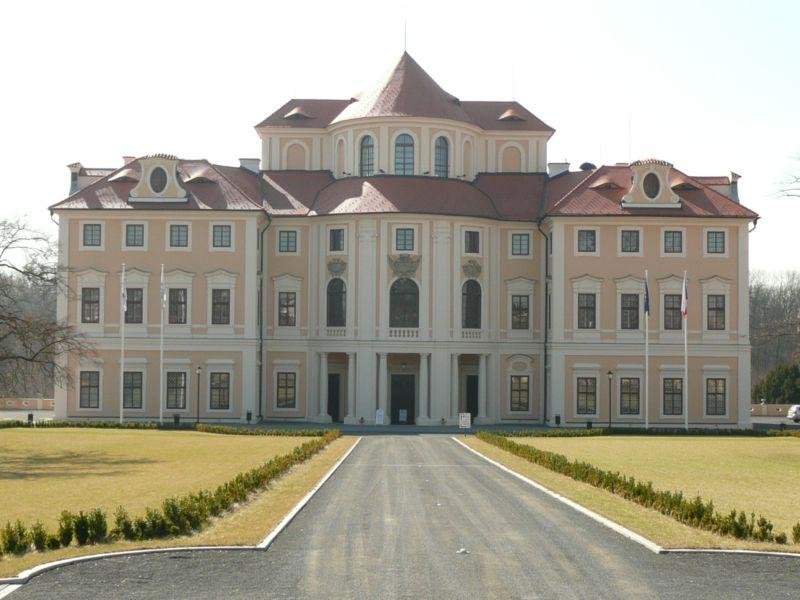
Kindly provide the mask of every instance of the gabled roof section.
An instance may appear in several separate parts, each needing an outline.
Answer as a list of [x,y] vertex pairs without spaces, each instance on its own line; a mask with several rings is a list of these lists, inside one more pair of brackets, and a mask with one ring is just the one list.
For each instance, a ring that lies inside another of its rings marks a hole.
[[[668,216],[720,218],[737,218],[758,219],[757,214],[704,183],[681,172],[672,167],[669,184],[680,198],[680,208],[672,209],[622,206],[622,199],[631,187],[632,170],[628,165],[620,166],[604,166],[590,172],[566,173],[550,180],[548,192],[548,214],[552,216]],[[603,186],[595,186],[602,181]]]
[[256,128],[267,127],[316,128],[326,128],[332,121],[353,100],[319,99],[292,99],[282,106],[256,126]]
[[258,175],[245,169],[215,165],[203,159],[195,160],[177,160],[177,174],[182,186],[187,192],[187,201],[179,204],[172,202],[151,202],[145,203],[129,202],[130,192],[137,184],[141,176],[141,167],[138,159],[123,166],[50,207],[50,211],[80,209],[87,210],[110,209],[179,211],[184,210],[262,210],[258,190]]
[[553,134],[555,130],[542,121],[518,102],[514,101],[463,101],[462,107],[469,117],[471,122],[485,130],[539,131]]

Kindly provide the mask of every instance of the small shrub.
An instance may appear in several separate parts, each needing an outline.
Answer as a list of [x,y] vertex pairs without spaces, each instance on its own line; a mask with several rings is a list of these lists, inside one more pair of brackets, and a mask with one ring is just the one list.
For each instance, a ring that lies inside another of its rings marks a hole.
[[88,541],[93,544],[96,544],[105,541],[108,532],[106,515],[101,509],[97,508],[88,513]]
[[0,545],[4,554],[22,554],[28,551],[30,545],[29,540],[29,535],[25,527],[18,519],[13,526],[9,521],[0,531]]
[[799,522],[793,526],[792,531],[792,540],[794,544],[800,544],[800,522]]
[[137,537],[135,528],[125,508],[121,506],[118,506],[115,513],[115,525],[112,531],[112,537],[121,538],[127,540],[135,540]]
[[786,544],[787,542],[787,536],[785,532],[780,532],[774,536],[774,541],[778,544]]
[[48,534],[46,541],[46,550],[58,550],[61,546],[60,539],[58,535]]
[[89,539],[89,516],[82,511],[79,511],[78,514],[73,516],[74,536],[76,541],[79,546],[85,545]]
[[69,546],[73,538],[74,530],[74,524],[73,515],[68,511],[62,511],[62,512],[59,518],[59,524],[58,535],[61,546],[65,547]]
[[38,521],[32,526],[30,534],[31,540],[36,551],[41,552],[46,549],[46,543],[48,535],[41,521]]

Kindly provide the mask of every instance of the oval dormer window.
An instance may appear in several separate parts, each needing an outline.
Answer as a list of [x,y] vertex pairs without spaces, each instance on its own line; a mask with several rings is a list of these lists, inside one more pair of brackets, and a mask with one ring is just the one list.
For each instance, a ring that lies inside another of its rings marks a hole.
[[648,173],[645,177],[643,181],[643,187],[644,191],[648,198],[655,199],[658,195],[660,191],[660,183],[659,179],[657,175],[653,173]]
[[151,172],[149,182],[150,180],[150,186],[154,193],[158,194],[163,192],[167,184],[167,175],[165,170],[161,167],[156,167]]

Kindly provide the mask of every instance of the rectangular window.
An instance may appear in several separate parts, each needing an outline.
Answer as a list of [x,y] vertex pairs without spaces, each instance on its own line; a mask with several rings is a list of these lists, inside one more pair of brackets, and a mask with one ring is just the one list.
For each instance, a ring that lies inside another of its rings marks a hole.
[[667,254],[675,253],[680,254],[683,252],[683,246],[682,231],[676,231],[668,230],[664,232],[664,253]]
[[596,329],[596,294],[592,293],[578,293],[578,329]]
[[279,232],[279,252],[284,253],[293,253],[297,252],[297,231],[291,230],[283,230]]
[[185,224],[170,224],[170,247],[176,248],[179,247],[188,247],[188,238],[189,240],[188,232],[189,226]]
[[398,251],[414,251],[414,228],[399,228],[395,230],[396,241],[395,239],[395,249]]
[[100,288],[90,287],[92,288],[82,288],[81,295],[81,323],[100,323]]
[[219,325],[230,325],[230,289],[212,289],[212,324]]
[[664,297],[664,330],[682,330],[681,298],[681,294],[666,294]]
[[712,416],[724,416],[726,412],[726,380],[723,378],[710,378],[706,380],[706,414]]
[[596,252],[596,230],[578,230],[578,251],[583,252],[592,253]]
[[683,380],[680,378],[665,378],[663,381],[663,415],[682,415],[682,388]]
[[171,288],[169,291],[169,311],[168,315],[170,324],[187,324],[187,288]]
[[144,224],[126,224],[126,229],[125,238],[127,247],[144,247]]
[[709,231],[707,234],[707,254],[725,254],[725,231]]
[[143,288],[126,288],[126,300],[125,323],[130,324],[139,324],[143,323]]
[[228,410],[230,407],[230,374],[226,372],[210,372],[210,410]]
[[212,234],[212,246],[216,248],[231,248],[231,225],[213,225]]
[[101,246],[102,239],[101,226],[100,224],[83,224],[83,246],[90,247],[97,247]]
[[480,235],[478,231],[465,231],[464,235],[465,249],[465,254],[478,254],[480,251]]
[[296,292],[279,292],[279,315],[278,322],[279,326],[290,326],[292,327],[296,325]]
[[512,330],[529,330],[529,295],[512,295]]
[[620,378],[620,415],[638,415],[640,411],[640,378],[623,378]]
[[624,253],[638,253],[640,250],[639,230],[621,230],[621,251]]
[[579,377],[577,380],[577,414],[581,415],[590,414],[595,414],[597,411],[597,393],[596,391],[597,381],[595,377]]
[[329,230],[329,251],[334,252],[340,252],[344,251],[344,236],[345,230],[341,228],[338,228]]
[[712,294],[707,296],[707,326],[708,330],[717,331],[725,331],[725,295]]
[[184,372],[167,372],[167,389],[166,408],[181,410],[186,408],[186,394],[187,374]]
[[513,412],[528,412],[530,403],[529,398],[529,377],[512,375],[511,380],[510,410]]
[[621,294],[621,329],[628,330],[639,330],[639,294]]
[[277,375],[277,408],[296,408],[296,374],[292,372],[279,372]]
[[99,371],[80,371],[80,389],[79,404],[80,408],[99,408],[99,383],[100,375]]
[[523,233],[512,234],[511,243],[511,252],[512,256],[529,256],[530,252],[530,238],[529,234]]
[[130,372],[126,371],[123,375],[123,407],[129,409],[141,409],[143,396],[143,373],[138,371]]

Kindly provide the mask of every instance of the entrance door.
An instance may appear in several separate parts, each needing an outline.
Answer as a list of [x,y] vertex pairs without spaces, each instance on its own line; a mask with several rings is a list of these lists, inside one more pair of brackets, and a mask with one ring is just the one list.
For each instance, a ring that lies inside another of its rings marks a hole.
[[327,411],[333,422],[340,422],[340,374],[328,374],[328,404]]
[[415,392],[414,387],[415,379],[414,375],[402,374],[391,374],[391,424],[414,424],[415,420]]
[[466,411],[471,413],[473,422],[476,417],[478,412],[478,403],[479,375],[467,375],[466,380]]

